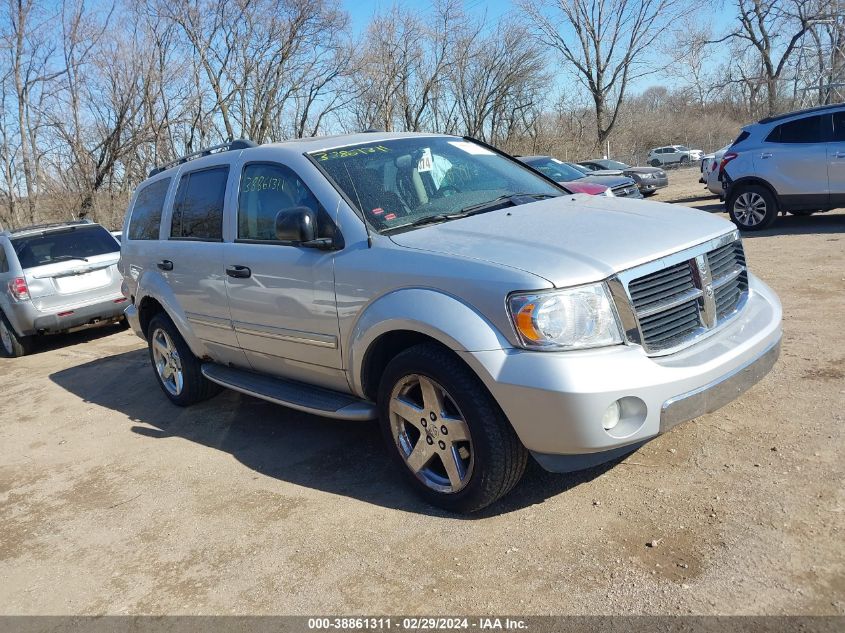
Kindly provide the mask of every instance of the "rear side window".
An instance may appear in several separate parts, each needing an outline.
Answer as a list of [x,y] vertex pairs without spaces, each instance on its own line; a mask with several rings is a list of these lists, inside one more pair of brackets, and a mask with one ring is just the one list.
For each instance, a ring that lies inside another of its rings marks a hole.
[[812,116],[792,121],[779,125],[772,130],[766,139],[767,142],[786,143],[814,143],[821,142],[822,138],[822,116]]
[[838,112],[834,112],[832,116],[833,118],[833,140],[836,142],[845,142],[845,111]]
[[129,240],[157,240],[159,236],[159,231],[164,203],[171,179],[165,178],[147,185],[138,192],[130,219],[128,234]]
[[180,239],[191,239],[213,241],[222,241],[222,227],[225,192],[229,169],[228,165],[188,173],[181,177],[176,196],[171,227],[171,238]]
[[246,165],[242,172],[238,202],[238,240],[276,241],[275,218],[280,211],[294,207],[303,206],[312,209],[318,216],[318,237],[331,237],[334,226],[308,187],[289,167],[275,163],[252,163]]
[[120,251],[120,246],[102,226],[90,226],[57,230],[13,239],[12,244],[22,268],[26,269],[63,261],[83,261],[91,257]]
[[7,257],[4,246],[0,242],[0,273],[4,273],[9,272],[9,265]]
[[745,131],[741,131],[739,135],[731,145],[731,147],[737,146],[744,141],[749,138],[751,132]]

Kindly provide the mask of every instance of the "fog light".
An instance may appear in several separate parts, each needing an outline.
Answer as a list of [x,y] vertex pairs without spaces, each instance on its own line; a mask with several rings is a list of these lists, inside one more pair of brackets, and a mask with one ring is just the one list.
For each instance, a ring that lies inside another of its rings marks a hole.
[[621,408],[618,401],[614,401],[606,410],[602,418],[602,425],[605,430],[608,431],[614,428],[619,422],[621,414]]

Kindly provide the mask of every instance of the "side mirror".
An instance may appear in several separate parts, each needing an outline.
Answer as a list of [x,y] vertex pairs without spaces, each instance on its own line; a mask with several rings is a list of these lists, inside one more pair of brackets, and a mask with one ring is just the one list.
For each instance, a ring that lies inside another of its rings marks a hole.
[[299,206],[282,210],[276,215],[275,224],[276,239],[280,241],[302,243],[312,242],[317,237],[317,217],[315,212],[307,207]]

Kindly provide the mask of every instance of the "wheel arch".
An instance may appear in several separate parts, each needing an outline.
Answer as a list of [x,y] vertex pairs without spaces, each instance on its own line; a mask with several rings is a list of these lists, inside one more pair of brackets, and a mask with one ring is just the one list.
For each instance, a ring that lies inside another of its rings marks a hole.
[[140,325],[145,337],[149,340],[148,326],[153,317],[159,313],[165,313],[172,321],[194,355],[198,358],[203,358],[207,356],[207,352],[201,340],[195,336],[184,312],[180,307],[167,282],[158,275],[148,275],[141,278],[138,284],[133,304],[138,308]]
[[[351,388],[360,396],[373,399],[382,374],[389,361],[397,354],[419,343],[434,342],[451,351],[465,363],[459,352],[507,348],[511,346],[505,337],[485,318],[477,311],[457,298],[436,290],[416,288],[396,291],[382,297],[366,308],[354,326],[347,351]],[[477,376],[476,369],[470,368]]]
[[726,200],[732,199],[740,189],[742,187],[755,185],[764,187],[771,193],[775,201],[776,205],[780,206],[779,196],[775,188],[766,180],[757,176],[745,176],[731,182],[730,193],[726,198]]

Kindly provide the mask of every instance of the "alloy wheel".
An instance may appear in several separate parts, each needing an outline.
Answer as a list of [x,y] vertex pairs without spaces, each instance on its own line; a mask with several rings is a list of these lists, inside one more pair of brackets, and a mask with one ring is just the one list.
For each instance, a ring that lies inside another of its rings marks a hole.
[[154,365],[164,387],[172,396],[177,396],[182,392],[184,385],[184,378],[180,356],[170,336],[163,329],[159,328],[153,333],[151,341]]
[[747,227],[755,226],[761,223],[765,218],[767,210],[765,199],[759,194],[755,192],[745,192],[738,196],[734,203],[733,207],[734,215],[740,224]]
[[444,387],[429,377],[413,374],[400,379],[392,390],[389,406],[390,425],[394,442],[407,467],[427,487],[440,493],[455,493],[464,488],[470,480],[474,464],[474,452],[468,424],[455,402]]

